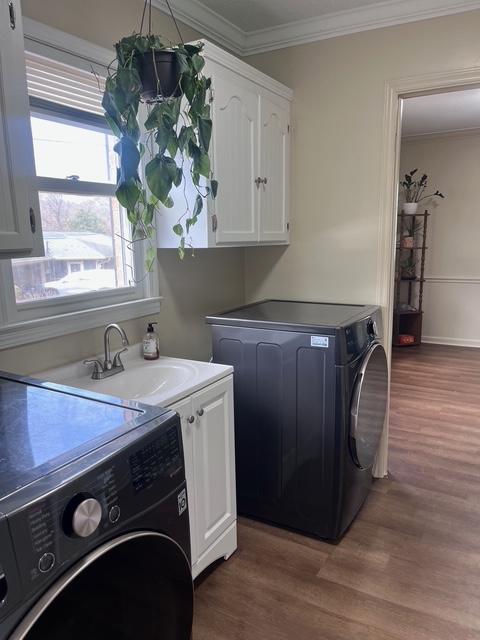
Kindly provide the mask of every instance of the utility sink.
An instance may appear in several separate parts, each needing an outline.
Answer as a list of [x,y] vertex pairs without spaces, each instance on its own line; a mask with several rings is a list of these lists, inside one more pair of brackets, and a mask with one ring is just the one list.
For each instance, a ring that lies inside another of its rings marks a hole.
[[108,395],[155,405],[167,406],[222,378],[233,370],[232,367],[198,361],[165,357],[152,361],[144,360],[140,351],[140,345],[134,345],[121,357],[126,370],[103,380],[92,380],[91,375],[92,369],[82,363],[77,363],[36,373],[35,377],[47,381]]

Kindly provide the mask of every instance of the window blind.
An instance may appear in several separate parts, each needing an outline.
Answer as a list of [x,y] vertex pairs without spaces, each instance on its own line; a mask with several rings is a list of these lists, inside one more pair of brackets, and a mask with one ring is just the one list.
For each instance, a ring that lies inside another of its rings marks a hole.
[[87,71],[49,59],[34,53],[25,51],[28,91],[30,96],[76,109],[103,116],[104,112],[101,103],[105,83],[105,79]]

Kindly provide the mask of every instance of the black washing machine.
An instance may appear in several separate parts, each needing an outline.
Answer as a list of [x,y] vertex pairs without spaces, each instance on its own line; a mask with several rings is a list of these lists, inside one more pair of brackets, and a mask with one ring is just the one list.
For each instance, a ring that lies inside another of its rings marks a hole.
[[173,412],[0,373],[0,640],[159,640],[188,640],[191,636],[193,608],[188,512],[181,433],[179,419]]
[[332,541],[339,539],[351,523],[367,496],[372,480],[372,470],[385,421],[388,393],[388,374],[386,354],[381,343],[381,313],[378,307],[274,300],[267,300],[206,318],[213,330],[213,361],[234,366],[237,499],[239,513]]

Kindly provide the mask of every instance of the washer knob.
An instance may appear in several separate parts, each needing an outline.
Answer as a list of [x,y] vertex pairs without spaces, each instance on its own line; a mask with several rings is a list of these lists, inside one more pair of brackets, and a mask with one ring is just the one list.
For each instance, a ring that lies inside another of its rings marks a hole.
[[102,507],[98,500],[94,498],[88,498],[81,501],[75,509],[73,513],[72,522],[72,531],[78,536],[84,538],[88,537],[96,531],[102,519]]

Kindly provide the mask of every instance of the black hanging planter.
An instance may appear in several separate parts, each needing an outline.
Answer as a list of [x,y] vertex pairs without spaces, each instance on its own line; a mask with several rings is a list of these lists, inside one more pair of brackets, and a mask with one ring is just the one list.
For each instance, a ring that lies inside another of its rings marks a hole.
[[153,51],[151,50],[141,55],[141,60],[140,77],[142,84],[141,98],[146,102],[161,101],[171,97],[179,97],[182,92],[180,84],[180,78],[181,74],[175,52],[167,50],[159,50]]

